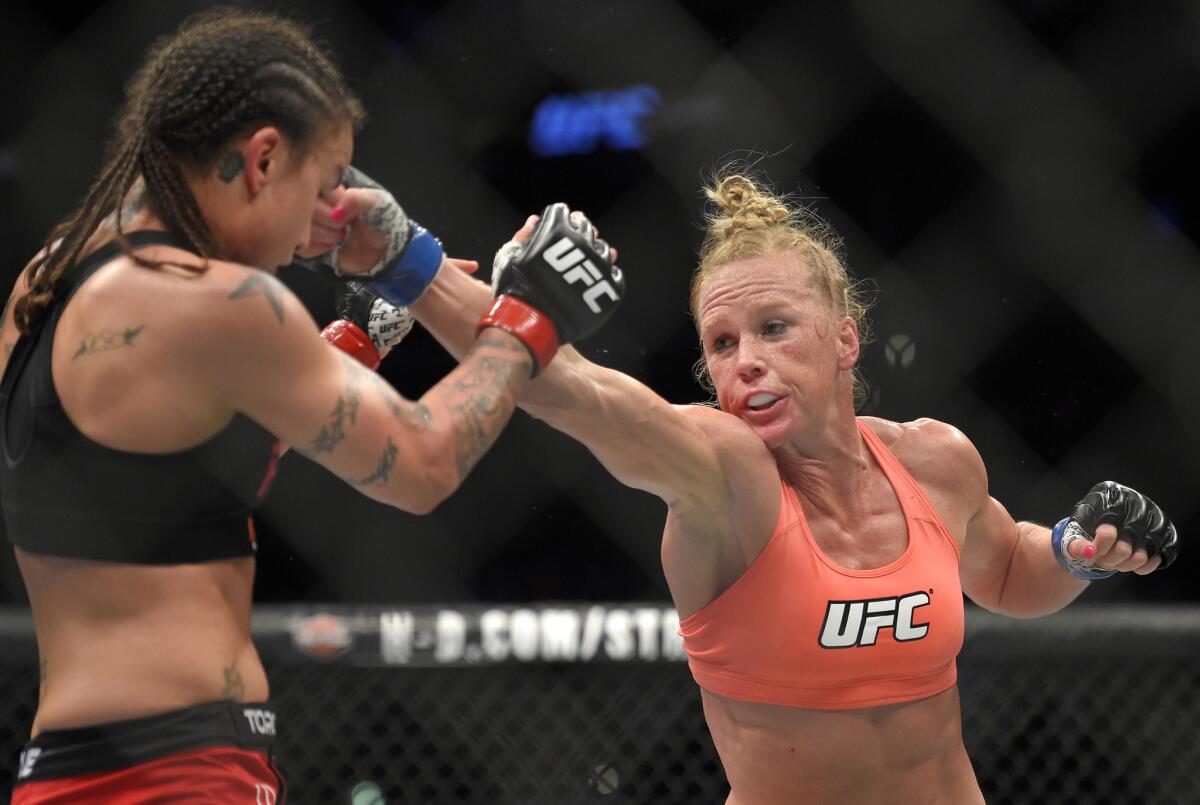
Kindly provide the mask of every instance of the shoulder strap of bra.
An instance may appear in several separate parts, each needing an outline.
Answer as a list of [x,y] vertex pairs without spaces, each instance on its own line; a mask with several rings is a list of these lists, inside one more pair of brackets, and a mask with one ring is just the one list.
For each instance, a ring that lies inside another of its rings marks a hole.
[[[59,288],[59,298],[63,306],[84,282],[99,269],[123,253],[122,245],[114,240],[98,248],[66,272],[62,279],[62,284]],[[193,252],[197,251],[187,240],[171,232],[154,230],[144,230],[125,233],[125,238],[134,251],[153,245],[167,245]]]
[[891,483],[897,495],[907,493],[910,499],[915,500],[919,503],[924,503],[923,495],[918,496],[919,487],[908,471],[882,440],[861,418],[857,422],[860,433],[880,466]]

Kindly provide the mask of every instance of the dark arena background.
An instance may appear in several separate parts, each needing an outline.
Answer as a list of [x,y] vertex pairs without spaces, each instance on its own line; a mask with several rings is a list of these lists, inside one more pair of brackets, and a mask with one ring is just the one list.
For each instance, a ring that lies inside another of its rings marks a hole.
[[[706,399],[690,372],[699,352],[686,295],[701,235],[701,183],[717,166],[738,159],[811,206],[841,233],[850,270],[873,287],[873,339],[861,362],[871,393],[861,411],[895,420],[936,417],[964,430],[986,460],[992,493],[1016,518],[1053,524],[1098,480],[1116,479],[1150,494],[1179,526],[1182,556],[1167,572],[1099,581],[1062,614],[1036,621],[1005,620],[968,605],[968,636],[959,664],[966,743],[989,803],[1200,803],[1200,571],[1191,542],[1200,525],[1200,197],[1193,153],[1200,140],[1200,4],[1186,0],[1014,0],[704,3],[651,0],[528,2],[261,3],[314,23],[366,105],[370,118],[356,145],[356,164],[391,189],[407,211],[441,237],[449,253],[485,263],[529,214],[558,199],[585,210],[620,251],[629,289],[625,305],[581,350],[593,360],[629,372],[675,403]],[[429,516],[416,517],[371,502],[297,454],[287,456],[260,516],[255,631],[283,718],[282,762],[295,803],[723,803],[727,790],[682,653],[658,558],[664,506],[613,481],[585,449],[520,413],[461,490]],[[207,3],[142,1],[94,4],[8,3],[0,10],[4,103],[0,107],[0,270],[7,290],[54,223],[70,212],[95,174],[124,83],[152,40]],[[23,587],[7,545],[0,571],[0,800],[8,796],[37,698],[36,652]],[[406,396],[417,397],[454,365],[427,333],[414,332],[381,369]],[[321,323],[334,317],[334,291],[302,268],[280,272]]]

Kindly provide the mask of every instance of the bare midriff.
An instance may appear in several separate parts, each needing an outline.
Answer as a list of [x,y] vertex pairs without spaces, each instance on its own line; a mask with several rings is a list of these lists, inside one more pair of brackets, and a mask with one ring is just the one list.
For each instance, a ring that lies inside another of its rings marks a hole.
[[224,699],[249,702],[265,702],[269,693],[265,673],[249,634],[254,559],[246,558],[185,565],[155,566],[88,561],[33,554],[17,549],[17,557],[31,603],[43,673],[38,709],[33,726],[34,736],[43,731],[93,725],[153,715],[196,704]]
[[983,798],[962,741],[958,691],[954,686],[940,694],[914,702],[851,710],[816,710],[740,701],[702,690],[705,715],[732,789],[726,805],[983,805]]

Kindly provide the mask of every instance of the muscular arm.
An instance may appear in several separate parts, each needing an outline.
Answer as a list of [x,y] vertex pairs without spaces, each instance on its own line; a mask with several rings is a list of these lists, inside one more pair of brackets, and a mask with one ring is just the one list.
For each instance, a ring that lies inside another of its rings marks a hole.
[[977,603],[992,611],[1012,617],[1029,618],[1051,614],[1066,606],[1088,586],[1088,582],[1069,575],[1060,568],[1052,552],[1049,528],[1027,522],[1015,522],[1002,505],[989,496],[978,513],[969,522],[961,560],[960,571],[964,592]]
[[456,488],[495,440],[514,410],[516,391],[528,382],[532,363],[522,344],[505,332],[489,328],[472,344],[461,364],[417,401],[405,400],[387,383],[321,339],[313,321],[296,298],[271,276],[237,266],[219,265],[205,281],[215,286],[207,300],[213,311],[208,331],[217,337],[193,349],[193,362],[227,405],[247,414],[294,448],[318,462],[372,498],[418,513],[431,511]]
[[[583,443],[621,483],[657,495],[675,510],[711,506],[726,499],[724,475],[712,443],[685,407],[672,406],[647,387],[624,374],[589,362],[573,349],[564,346],[543,373],[523,390],[518,403],[530,414]],[[413,314],[457,359],[467,354],[475,324],[492,299],[488,287],[448,265],[421,299],[410,308]]]
[[1088,583],[1063,572],[1052,551],[1049,528],[1027,522],[1016,522],[999,502],[988,495],[986,470],[976,449],[961,433],[957,433],[949,449],[954,459],[949,463],[961,479],[961,493],[968,504],[969,515],[960,560],[960,575],[963,591],[976,603],[994,612],[1016,618],[1030,618],[1051,614],[1066,606],[1086,588]]

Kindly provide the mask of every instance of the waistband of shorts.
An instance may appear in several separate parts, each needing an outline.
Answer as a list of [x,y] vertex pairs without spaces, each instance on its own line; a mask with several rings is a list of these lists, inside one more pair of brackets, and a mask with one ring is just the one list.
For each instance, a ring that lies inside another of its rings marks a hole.
[[20,778],[21,782],[119,770],[180,752],[207,747],[228,746],[271,754],[278,730],[276,713],[270,703],[243,703],[219,701],[191,706],[152,716],[85,727],[45,731],[27,743],[22,753],[22,766],[29,772]]

